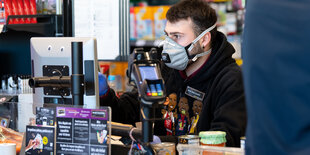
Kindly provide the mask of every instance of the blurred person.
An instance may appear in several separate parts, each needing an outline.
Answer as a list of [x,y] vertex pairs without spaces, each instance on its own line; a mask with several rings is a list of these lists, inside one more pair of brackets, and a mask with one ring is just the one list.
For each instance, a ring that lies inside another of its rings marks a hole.
[[276,1],[264,0],[251,0],[247,2],[246,9],[245,26],[243,39],[242,50],[245,91],[248,114],[248,124],[246,138],[246,154],[256,154],[260,155],[265,154],[310,154],[310,129],[309,131],[310,119],[309,115],[310,109],[310,94],[310,69],[309,52],[310,18],[309,14],[310,6],[310,0],[301,0],[297,1],[291,0],[280,0]]

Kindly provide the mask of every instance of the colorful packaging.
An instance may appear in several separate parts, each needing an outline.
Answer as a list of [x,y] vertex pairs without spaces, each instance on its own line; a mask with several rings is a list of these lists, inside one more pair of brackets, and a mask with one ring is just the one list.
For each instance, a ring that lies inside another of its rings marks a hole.
[[126,69],[128,68],[128,64],[127,62],[117,61],[99,61],[100,70],[106,77],[108,81],[109,76],[114,76],[114,78],[115,82],[116,80],[115,91],[119,93],[120,92],[124,92],[126,89]]
[[135,40],[137,39],[136,24],[134,9],[134,7],[130,7],[130,21],[129,19],[130,23],[130,40]]
[[155,35],[155,39],[159,39],[164,36],[165,32],[164,34],[164,29],[167,21],[166,18],[166,14],[170,7],[171,6],[155,6],[153,7],[154,13],[154,27]]
[[[5,15],[6,19],[6,21],[9,15],[13,15],[12,10],[12,0],[6,0],[4,4],[5,11]],[[8,25],[9,24],[13,24],[13,19],[9,19]]]
[[[11,0],[12,4],[11,2],[12,6],[11,9],[12,7],[12,15],[18,15],[18,6],[17,2],[18,4],[17,0]],[[11,24],[19,24],[19,18],[13,18],[13,23]]]
[[[30,6],[30,0],[24,0],[24,11],[25,15],[31,15]],[[25,23],[31,23],[31,18],[25,18]]]
[[0,25],[4,25],[6,20],[5,19],[6,15],[5,17],[4,3],[2,0],[0,0]]
[[[24,15],[25,14],[24,11],[24,4],[23,0],[17,0],[17,14],[20,15]],[[19,18],[19,24],[24,24],[25,22],[24,18]]]
[[[36,0],[30,0],[30,11],[31,15],[35,15],[36,13]],[[37,19],[35,18],[31,18],[31,23],[37,23]]]
[[153,7],[145,6],[140,7],[140,6],[138,7],[134,7],[134,11],[135,15],[136,23],[137,39],[148,40],[154,40],[153,23],[154,16],[153,15]]

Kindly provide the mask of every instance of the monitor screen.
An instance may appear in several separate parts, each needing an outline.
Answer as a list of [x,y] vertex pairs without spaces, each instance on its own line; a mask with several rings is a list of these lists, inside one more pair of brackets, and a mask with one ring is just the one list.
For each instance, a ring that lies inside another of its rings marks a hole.
[[155,66],[139,66],[139,69],[141,76],[143,82],[145,80],[143,79],[154,80],[158,79],[158,76]]
[[[88,108],[96,108],[96,106],[99,106],[99,95],[98,73],[97,50],[96,40],[94,38],[84,37],[35,37],[30,40],[31,48],[31,55],[32,77],[55,76],[70,76],[72,68],[71,65],[71,42],[83,42],[83,63],[83,71],[85,83],[84,98],[84,106]],[[41,106],[45,103],[68,104],[72,104],[72,99],[70,91],[70,88],[54,89],[56,88],[44,88],[40,87],[34,89],[33,99],[34,107]]]

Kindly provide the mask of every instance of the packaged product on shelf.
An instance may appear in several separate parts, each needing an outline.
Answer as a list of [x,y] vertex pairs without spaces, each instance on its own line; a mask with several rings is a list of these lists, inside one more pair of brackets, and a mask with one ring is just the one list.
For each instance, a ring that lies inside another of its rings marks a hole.
[[229,12],[231,13],[227,13],[226,16],[227,17],[226,24],[227,34],[230,35],[235,35],[237,32],[237,16],[235,12]]
[[[4,4],[5,11],[6,21],[9,15],[13,15],[12,6],[12,0],[6,0]],[[10,18],[8,24],[13,24],[13,19]]]
[[[18,5],[17,2],[18,4],[17,0],[11,0],[12,15],[19,15],[18,12]],[[11,24],[19,24],[20,22],[19,18],[13,18],[13,23]]]
[[[30,0],[30,11],[31,15],[33,15],[37,14],[36,11],[37,13],[36,8],[36,0]],[[31,18],[31,23],[37,23],[37,19],[35,18]]]
[[[25,15],[30,15],[31,14],[30,9],[30,0],[24,0],[24,11]],[[31,18],[25,18],[25,23],[28,23],[26,24],[31,23]]]
[[126,76],[126,70],[128,67],[128,63],[126,62],[105,61],[100,61],[99,64],[101,73],[103,73],[106,77],[109,84],[109,86],[112,82],[112,86],[114,90],[118,93],[123,92],[126,88],[126,82],[127,82],[125,78]]
[[222,26],[226,24],[226,4],[224,3],[211,3],[210,6],[214,9],[215,9],[217,16],[218,17],[217,22],[218,26]]
[[136,23],[134,11],[134,7],[130,7],[130,21],[129,19],[130,23],[130,40],[136,40],[137,38],[136,26],[135,22]]
[[143,7],[134,7],[134,11],[136,20],[136,27],[137,35],[137,39],[149,40],[153,40],[154,39],[153,26],[153,18],[154,20],[153,11],[153,7],[145,6],[141,6]]
[[[24,4],[23,0],[17,0],[17,11],[18,15],[25,15],[24,10]],[[25,23],[25,19],[23,18],[19,18],[19,24],[24,24]]]
[[159,39],[165,34],[164,31],[165,26],[167,21],[166,18],[166,14],[170,7],[168,6],[155,6],[153,7],[154,13],[154,27],[155,35],[155,39]]
[[[0,25],[4,25],[6,20],[5,19],[5,14],[4,5],[4,1],[2,0],[0,0]],[[1,29],[0,31],[1,33]]]
[[[10,0],[10,3],[8,0],[9,6],[11,3],[11,6],[10,6],[12,9],[12,14],[10,15],[18,15],[17,4],[17,0]],[[13,19],[12,24],[19,24],[19,18],[13,18],[12,21]]]
[[36,11],[38,14],[42,14],[43,12],[43,1],[41,0],[37,0],[36,5],[37,5],[36,10]]

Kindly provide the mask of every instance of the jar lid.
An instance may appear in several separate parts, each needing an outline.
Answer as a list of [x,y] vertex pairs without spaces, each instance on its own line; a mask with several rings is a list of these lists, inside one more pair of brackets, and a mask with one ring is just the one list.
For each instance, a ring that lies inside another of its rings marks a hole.
[[201,137],[200,142],[204,144],[217,144],[226,143],[226,132],[222,131],[203,131],[199,132],[199,137]]

